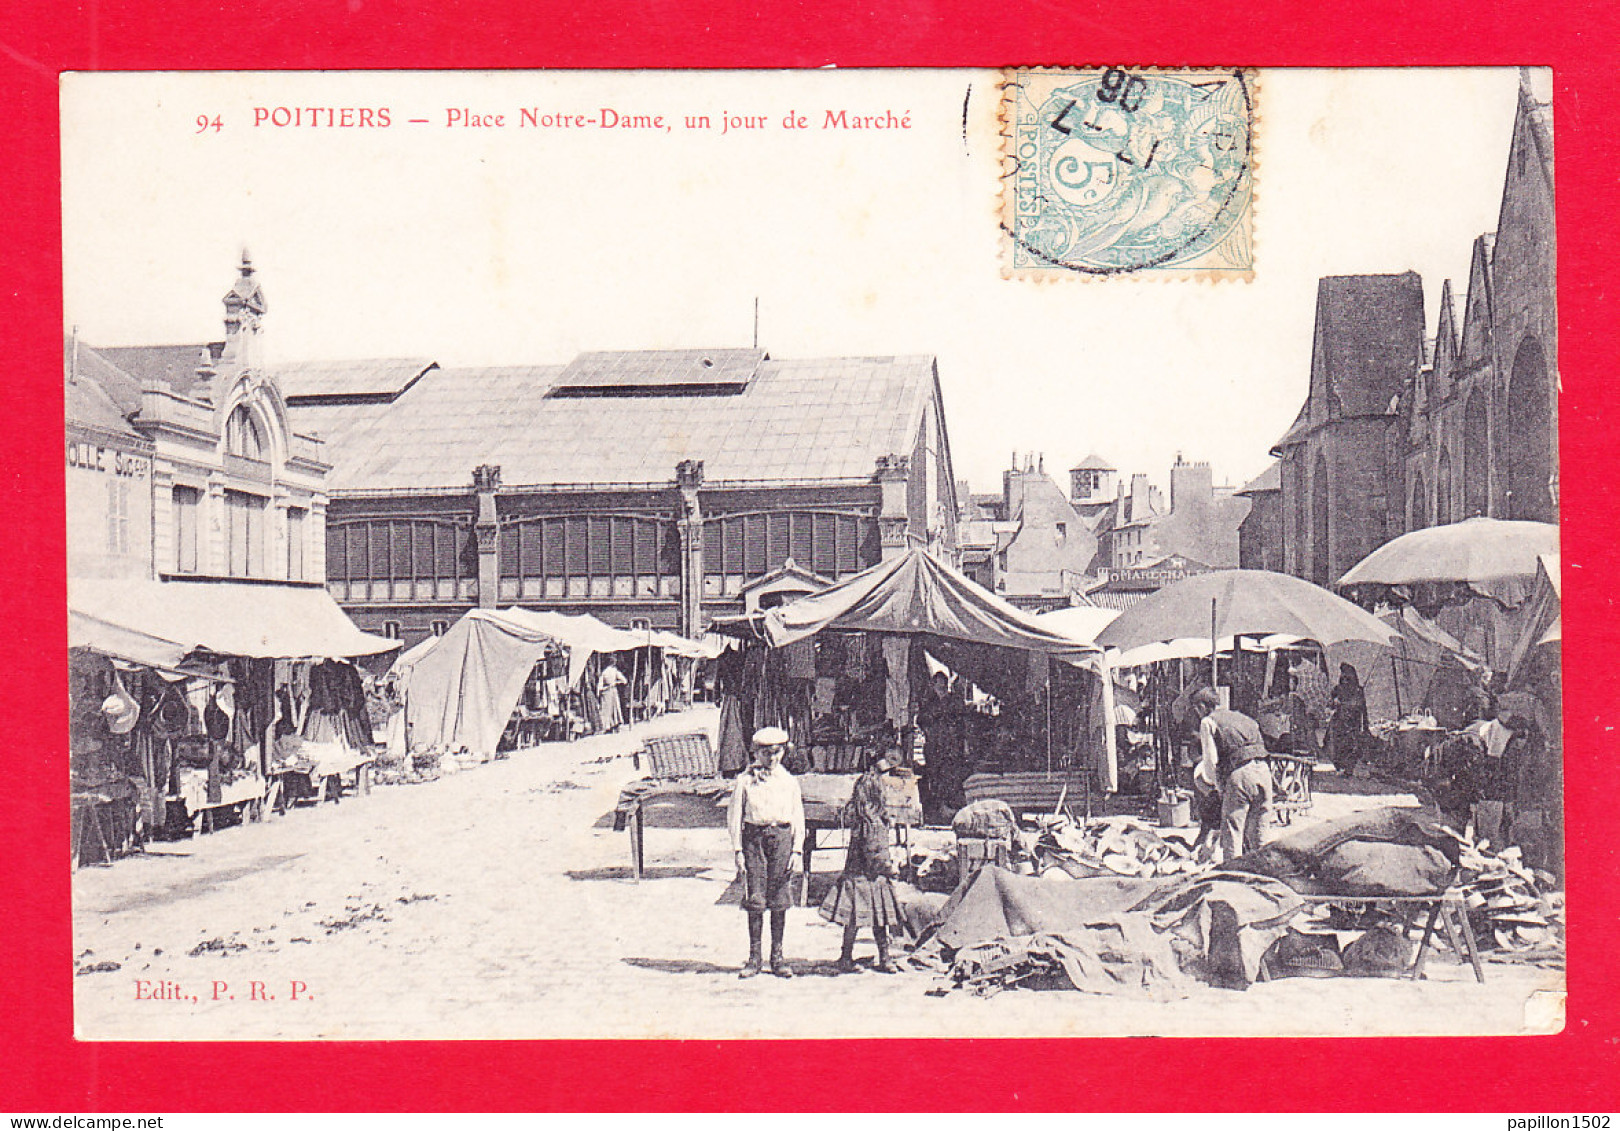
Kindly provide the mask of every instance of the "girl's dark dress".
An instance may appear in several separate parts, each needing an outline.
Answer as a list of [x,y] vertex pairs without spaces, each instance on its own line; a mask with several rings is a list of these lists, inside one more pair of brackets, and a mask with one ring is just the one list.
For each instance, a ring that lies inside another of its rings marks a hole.
[[895,868],[889,854],[890,826],[881,772],[873,767],[863,772],[857,781],[845,813],[851,834],[844,869],[837,883],[820,908],[820,914],[826,919],[845,926],[853,922],[859,927],[904,930],[904,923],[892,884]]

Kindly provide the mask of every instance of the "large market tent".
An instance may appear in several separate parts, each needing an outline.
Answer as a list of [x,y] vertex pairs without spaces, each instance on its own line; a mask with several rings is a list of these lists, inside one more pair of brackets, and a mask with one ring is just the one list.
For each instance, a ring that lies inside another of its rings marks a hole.
[[438,638],[417,645],[396,664],[395,675],[405,691],[410,739],[413,748],[465,748],[480,755],[494,752],[534,666],[554,644],[568,649],[568,687],[577,688],[591,660],[597,655],[653,648],[691,658],[712,656],[716,649],[660,630],[631,631],[615,628],[588,614],[575,615],[514,607],[503,610],[474,609]]
[[1001,699],[1012,699],[1029,683],[1029,654],[1051,658],[1095,673],[1099,688],[1097,777],[1103,789],[1117,788],[1112,684],[1103,649],[1049,628],[917,547],[824,590],[764,613],[761,619],[767,642],[781,648],[825,630],[903,635],[920,638],[928,651],[973,683]]
[[452,625],[403,677],[411,746],[419,748],[465,749],[478,754],[494,753],[532,670],[557,639],[518,610],[473,609]]

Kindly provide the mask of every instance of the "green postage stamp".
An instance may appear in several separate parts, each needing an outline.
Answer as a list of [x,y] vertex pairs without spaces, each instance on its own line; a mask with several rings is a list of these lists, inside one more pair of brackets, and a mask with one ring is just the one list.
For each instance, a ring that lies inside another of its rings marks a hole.
[[1009,277],[1028,279],[1130,275],[1246,280],[1252,277],[1255,176],[1255,71],[1239,69],[1135,69],[1098,67],[1074,69],[1012,69],[1004,72],[1001,107],[1003,272]]

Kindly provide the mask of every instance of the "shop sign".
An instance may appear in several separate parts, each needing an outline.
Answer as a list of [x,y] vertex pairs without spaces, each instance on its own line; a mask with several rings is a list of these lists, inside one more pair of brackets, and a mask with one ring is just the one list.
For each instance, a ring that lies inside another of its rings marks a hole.
[[68,440],[66,448],[66,463],[69,468],[78,468],[107,473],[124,478],[146,478],[150,469],[150,459],[146,456],[97,445],[84,441]]

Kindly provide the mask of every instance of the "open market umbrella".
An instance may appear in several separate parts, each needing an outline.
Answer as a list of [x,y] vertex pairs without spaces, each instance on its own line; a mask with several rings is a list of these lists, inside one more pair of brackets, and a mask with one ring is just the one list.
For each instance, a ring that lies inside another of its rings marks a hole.
[[1098,635],[1097,644],[1123,649],[1198,636],[1204,640],[1235,635],[1264,636],[1285,633],[1327,646],[1352,639],[1387,645],[1396,634],[1375,617],[1341,597],[1302,579],[1269,571],[1239,569],[1202,573],[1168,585],[1127,609]]
[[1503,586],[1527,588],[1537,574],[1539,556],[1559,553],[1559,530],[1556,525],[1542,522],[1475,517],[1459,522],[1411,531],[1384,544],[1348,571],[1338,582],[1338,588],[1366,585],[1416,585],[1432,583],[1455,583],[1469,586],[1484,595],[1499,596],[1494,590]]
[[[1140,645],[1111,655],[1111,662],[1115,668],[1137,667],[1170,659],[1208,659],[1211,648],[1210,638],[1206,635]],[[1277,649],[1297,647],[1304,639],[1294,634],[1283,633],[1254,638],[1244,647],[1245,651],[1269,652]],[[1233,651],[1239,644],[1238,638],[1227,636],[1217,640],[1216,650],[1223,654]]]

